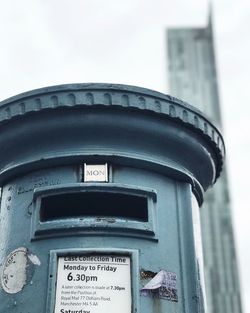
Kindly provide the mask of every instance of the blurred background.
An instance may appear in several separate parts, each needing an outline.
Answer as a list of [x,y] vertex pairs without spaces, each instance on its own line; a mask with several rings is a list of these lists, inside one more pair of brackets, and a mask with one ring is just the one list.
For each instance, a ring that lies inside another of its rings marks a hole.
[[[239,295],[241,299],[244,313],[250,312],[250,286],[248,282],[250,278],[250,214],[249,210],[250,196],[249,187],[250,165],[250,94],[249,90],[250,50],[250,2],[243,0],[217,0],[210,3],[206,0],[94,0],[14,0],[1,2],[0,21],[0,101],[24,91],[51,85],[79,82],[96,82],[119,83],[140,86],[171,94],[167,32],[167,28],[207,28],[209,12],[212,13],[212,27],[223,129],[227,152],[227,170],[231,213],[239,271],[235,272],[231,284],[238,285],[238,277],[240,282]],[[228,263],[230,256],[226,256],[223,262]],[[219,280],[214,282],[214,288],[219,286]],[[232,254],[234,254],[234,241],[232,243]],[[231,292],[235,288],[228,287]],[[233,309],[233,313],[241,312]]]

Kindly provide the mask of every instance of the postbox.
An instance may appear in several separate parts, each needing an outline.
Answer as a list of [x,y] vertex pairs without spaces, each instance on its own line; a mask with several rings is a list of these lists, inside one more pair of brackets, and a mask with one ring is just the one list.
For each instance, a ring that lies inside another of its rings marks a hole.
[[0,264],[1,268],[0,311],[4,313],[156,313],[186,313],[205,312],[205,294],[203,286],[203,275],[199,215],[199,207],[203,200],[203,192],[217,180],[221,170],[224,154],[224,142],[218,130],[197,110],[176,98],[143,88],[122,85],[104,84],[71,84],[44,88],[24,93],[0,102],[0,173],[1,195],[0,230]]

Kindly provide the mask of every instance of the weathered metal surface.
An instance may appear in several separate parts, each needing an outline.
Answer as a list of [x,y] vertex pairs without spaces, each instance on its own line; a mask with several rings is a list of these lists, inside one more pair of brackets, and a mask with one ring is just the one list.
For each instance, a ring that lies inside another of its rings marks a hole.
[[[223,139],[215,127],[197,111],[190,106],[174,98],[142,88],[118,85],[96,84],[77,84],[44,88],[19,95],[1,102],[0,109],[0,179],[2,187],[0,230],[0,256],[2,287],[0,294],[1,311],[6,312],[55,312],[57,269],[58,259],[72,255],[78,260],[87,255],[115,255],[130,259],[131,267],[132,305],[131,312],[186,313],[204,312],[200,274],[200,266],[197,262],[197,239],[193,223],[194,215],[192,194],[201,204],[204,190],[214,183],[220,172],[224,153]],[[6,278],[6,264],[11,263],[10,256],[20,247],[26,252],[19,259],[23,275],[17,285],[10,285],[12,293],[7,291]],[[84,164],[102,165],[107,163],[108,173],[99,181],[85,181]],[[143,286],[153,286],[149,283],[159,272],[166,273],[159,290],[142,295]],[[91,312],[89,299],[75,310]],[[86,201],[93,206],[93,214],[83,206]],[[105,207],[104,199],[116,208]],[[101,208],[107,212],[107,217],[98,207],[98,198]],[[68,273],[69,280],[79,278]],[[122,285],[116,290],[122,292]],[[99,298],[97,306],[103,302]],[[64,312],[70,309],[66,306]]]

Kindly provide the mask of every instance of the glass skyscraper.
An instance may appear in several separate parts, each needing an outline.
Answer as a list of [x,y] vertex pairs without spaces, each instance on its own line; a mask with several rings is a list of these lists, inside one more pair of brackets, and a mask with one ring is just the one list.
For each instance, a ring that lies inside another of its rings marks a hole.
[[[223,172],[212,190],[208,191],[205,197],[204,203],[201,209],[201,220],[204,262],[206,291],[207,297],[208,313],[242,313],[239,282],[235,249],[233,230],[231,216],[230,203],[226,167]],[[208,26],[204,28],[178,28],[168,29],[167,33],[170,94],[179,98],[195,106],[199,109],[222,131],[222,124],[219,100],[213,38],[212,22],[210,15]]]

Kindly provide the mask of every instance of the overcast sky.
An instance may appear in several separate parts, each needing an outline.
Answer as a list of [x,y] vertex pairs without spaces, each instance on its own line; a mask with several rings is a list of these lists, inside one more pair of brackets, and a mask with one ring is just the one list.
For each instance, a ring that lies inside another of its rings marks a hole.
[[[121,83],[141,86],[168,93],[165,31],[167,26],[206,26],[209,3],[205,0],[53,0],[17,0],[1,1],[0,15],[0,36],[1,40],[0,57],[0,100],[27,90],[57,84],[77,82],[104,82]],[[249,90],[250,54],[250,0],[216,0],[213,5],[215,40],[217,56],[220,92],[228,159],[230,183],[232,194],[232,206],[239,259],[239,264],[244,297],[245,313],[250,312],[250,217],[250,194],[249,190],[250,160],[250,94]]]

